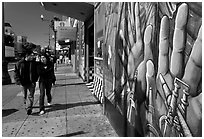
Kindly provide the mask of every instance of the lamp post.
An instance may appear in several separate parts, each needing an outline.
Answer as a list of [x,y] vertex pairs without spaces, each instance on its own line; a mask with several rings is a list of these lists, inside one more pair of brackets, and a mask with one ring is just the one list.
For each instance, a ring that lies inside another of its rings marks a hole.
[[12,83],[11,82],[11,81],[8,71],[8,63],[5,58],[5,44],[4,40],[5,42],[4,37],[5,32],[4,17],[4,2],[2,2],[2,83],[3,85],[8,84]]
[[[50,42],[50,31],[51,25],[49,24],[48,28],[49,32],[48,37],[49,37],[48,40],[48,50],[49,52]],[[41,15],[41,20],[46,22],[50,22],[50,20],[44,19],[44,17],[45,16]]]
[[[55,16],[52,20],[44,19],[44,17],[45,16],[41,15],[41,20],[44,21],[51,23],[49,25],[49,46],[50,44],[50,29],[51,27],[54,33],[54,54],[56,58],[56,42],[57,38],[56,40],[56,34],[57,32],[54,27],[54,21],[60,21],[60,19],[56,17]],[[55,65],[55,70],[57,70],[57,61]],[[48,48],[49,50],[49,47]]]
[[[55,58],[57,58],[56,53],[56,35],[57,31],[55,29],[54,31],[54,52]],[[56,72],[57,70],[57,62],[56,60],[55,67]]]

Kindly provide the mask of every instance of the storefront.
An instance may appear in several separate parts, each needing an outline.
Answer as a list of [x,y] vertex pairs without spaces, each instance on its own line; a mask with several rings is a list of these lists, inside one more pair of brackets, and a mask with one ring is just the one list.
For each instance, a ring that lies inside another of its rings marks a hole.
[[103,79],[104,75],[103,68],[104,61],[103,60],[103,51],[102,53],[104,46],[104,37],[105,21],[105,17],[104,12],[105,14],[104,4],[99,3],[95,3],[94,20],[95,41],[94,42],[95,46],[94,47],[94,87],[93,92],[95,96],[99,99],[101,103],[104,103],[104,95],[103,91],[104,84]]
[[76,62],[76,69],[78,69],[74,72],[78,72],[79,75],[86,83],[93,82],[94,65],[93,61],[94,57],[93,58],[94,50],[94,33],[93,24],[94,26],[93,15],[88,21],[84,22],[79,21],[78,23],[77,32],[77,37],[75,54]]
[[85,35],[84,33],[85,41],[85,80],[87,83],[92,82],[93,82],[94,65],[94,12],[93,15],[85,22],[84,23],[84,27]]
[[83,2],[77,3],[79,2],[43,2],[43,6],[44,6],[46,10],[58,13],[59,14],[79,20],[78,21],[77,25],[76,40],[72,42],[70,49],[71,48],[70,53],[71,51],[71,59],[73,67],[73,71],[77,73],[85,82],[89,82],[93,81],[93,61],[94,41],[94,36],[93,32],[94,28],[93,29],[94,23],[94,3]]

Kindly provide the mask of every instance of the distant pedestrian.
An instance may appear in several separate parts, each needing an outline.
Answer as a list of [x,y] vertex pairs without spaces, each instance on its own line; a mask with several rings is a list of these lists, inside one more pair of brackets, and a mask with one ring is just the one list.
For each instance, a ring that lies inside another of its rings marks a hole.
[[63,55],[61,55],[59,57],[61,65],[63,62]]
[[68,61],[69,59],[66,55],[65,57],[65,64],[68,65]]
[[54,63],[56,63],[57,59],[55,55],[51,55],[50,57],[50,61]]
[[39,80],[40,96],[39,104],[40,106],[40,112],[39,114],[41,115],[45,113],[45,108],[44,104],[45,92],[47,97],[47,103],[48,101],[47,105],[50,106],[51,104],[52,99],[51,92],[52,84],[55,84],[56,78],[54,73],[54,69],[53,62],[51,62],[49,56],[45,54],[44,54],[42,55],[41,56],[41,62],[38,67]]
[[[37,68],[38,62],[36,62],[35,56],[33,52],[31,51],[27,51],[25,55],[21,60],[16,63],[14,73],[15,73],[14,78],[16,82],[17,85],[21,85],[22,86],[22,90],[24,97],[24,103],[26,106],[27,113],[29,116],[32,112],[32,108],[34,99],[34,96],[36,84],[37,81],[39,76],[37,72]],[[29,89],[28,100],[27,102],[27,95]]]

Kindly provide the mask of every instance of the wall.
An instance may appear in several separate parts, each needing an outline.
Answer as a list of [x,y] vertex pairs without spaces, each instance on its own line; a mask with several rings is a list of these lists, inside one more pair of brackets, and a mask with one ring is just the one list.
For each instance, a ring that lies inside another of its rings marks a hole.
[[[98,67],[103,67],[102,71],[103,79],[103,85],[104,89],[103,93],[104,97],[105,112],[119,136],[163,136],[162,133],[163,128],[158,129],[159,121],[158,117],[161,113],[168,110],[158,109],[155,100],[159,98],[153,99],[147,85],[149,85],[156,90],[156,85],[151,81],[147,84],[148,79],[146,79],[146,63],[148,59],[151,59],[154,65],[155,74],[157,73],[159,56],[159,43],[161,20],[165,14],[169,19],[169,37],[168,43],[169,47],[169,56],[170,58],[173,46],[173,37],[175,24],[175,20],[178,8],[182,3],[144,3],[142,2],[137,5],[136,3],[124,3],[108,2],[106,3],[100,3],[98,7],[103,7],[105,12],[106,13],[96,15],[95,27],[105,15],[105,28],[101,36],[98,38],[99,31],[95,28],[96,32],[95,35],[95,46],[98,46],[97,42],[100,37],[103,42],[103,65],[99,66],[97,60],[95,60],[95,74],[101,73]],[[189,9],[188,21],[185,29],[187,29],[183,38],[179,36],[181,41],[184,40],[186,47],[184,53],[181,53],[185,64],[188,60],[192,48],[197,37],[198,31],[202,23],[201,7],[201,3],[188,3]],[[183,134],[181,130],[172,133],[173,136],[177,136]],[[95,13],[99,12],[99,8],[95,8]],[[153,114],[152,106],[157,111]],[[163,101],[159,99],[158,103],[162,103],[163,106]],[[181,68],[185,68],[185,66],[180,66]],[[119,120],[121,124],[117,124]],[[182,15],[185,16],[185,11]],[[164,97],[165,101],[168,98]]]

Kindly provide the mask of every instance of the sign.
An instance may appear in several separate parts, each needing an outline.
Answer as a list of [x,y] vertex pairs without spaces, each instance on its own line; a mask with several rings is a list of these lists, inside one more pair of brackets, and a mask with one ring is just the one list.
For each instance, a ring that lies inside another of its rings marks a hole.
[[56,44],[56,50],[61,50],[61,46],[57,43]]
[[77,29],[74,27],[63,27],[59,26],[58,28],[57,26],[57,40],[60,41],[58,40],[63,40],[63,41],[67,39],[70,39],[72,41],[76,41],[76,33]]
[[56,31],[58,27],[69,27],[70,26],[70,22],[66,21],[54,21],[54,28]]
[[14,52],[14,47],[6,46],[5,47],[5,57],[15,57],[15,52],[14,54],[15,50]]
[[20,43],[25,44],[27,41],[27,37],[25,36],[17,36],[17,43]]

